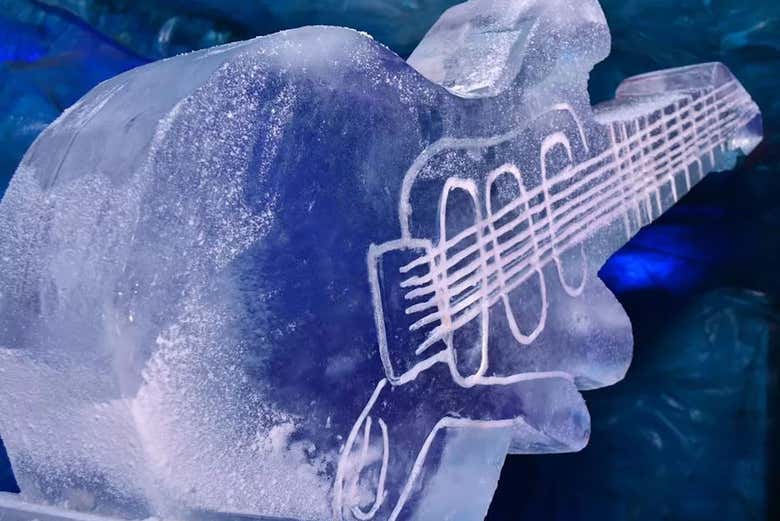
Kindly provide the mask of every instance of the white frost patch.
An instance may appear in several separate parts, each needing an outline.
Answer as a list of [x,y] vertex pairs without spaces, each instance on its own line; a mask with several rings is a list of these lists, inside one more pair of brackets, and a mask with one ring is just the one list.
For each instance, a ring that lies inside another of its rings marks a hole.
[[225,347],[226,338],[213,338],[208,331],[220,330],[212,325],[226,319],[212,310],[194,303],[182,318],[157,339],[157,347],[144,372],[144,382],[133,404],[133,414],[146,451],[146,461],[158,478],[146,495],[157,498],[159,512],[175,511],[170,498],[177,498],[191,506],[208,510],[243,512],[262,512],[267,515],[317,520],[328,518],[330,481],[325,473],[327,460],[335,455],[320,454],[310,441],[294,441],[298,419],[276,411],[248,384],[236,359],[241,353],[240,346]]

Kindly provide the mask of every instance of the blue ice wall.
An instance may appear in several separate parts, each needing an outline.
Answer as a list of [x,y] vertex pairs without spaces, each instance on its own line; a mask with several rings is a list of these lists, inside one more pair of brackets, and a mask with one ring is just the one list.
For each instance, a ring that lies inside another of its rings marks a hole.
[[[489,518],[512,521],[544,512],[544,519],[710,519],[747,519],[778,518],[777,501],[768,491],[777,489],[777,431],[772,429],[777,419],[777,299],[780,294],[780,243],[775,232],[780,224],[780,103],[775,94],[780,88],[780,3],[775,0],[601,0],[613,34],[613,54],[593,72],[591,90],[594,101],[610,97],[616,84],[629,74],[718,59],[728,65],[763,109],[766,141],[737,171],[709,176],[656,224],[644,230],[603,268],[601,275],[627,308],[635,327],[636,358],[624,384],[587,395],[595,426],[591,444],[581,455],[509,459]],[[173,0],[169,2],[98,0],[0,0],[0,193],[24,152],[37,134],[65,108],[100,81],[142,63],[190,50],[307,24],[347,25],[367,31],[402,55],[407,55],[441,12],[455,0],[257,0]],[[0,447],[0,490],[15,489],[6,461]]]
[[0,192],[4,190],[22,155],[39,133],[64,110],[100,81],[145,62],[144,58],[99,33],[79,18],[68,11],[37,2],[0,0],[0,144]]

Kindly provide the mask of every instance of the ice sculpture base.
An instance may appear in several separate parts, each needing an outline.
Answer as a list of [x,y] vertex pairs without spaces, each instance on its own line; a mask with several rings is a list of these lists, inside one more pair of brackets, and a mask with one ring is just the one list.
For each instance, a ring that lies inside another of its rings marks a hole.
[[[7,521],[132,521],[124,518],[112,517],[84,513],[70,510],[60,507],[40,505],[23,500],[16,494],[0,492],[0,521]],[[270,517],[231,513],[191,512],[181,519],[189,521],[297,521],[289,518]],[[143,521],[164,521],[157,518],[148,518]]]
[[5,493],[0,493],[0,518],[4,521],[29,521],[31,518],[39,521],[116,521],[116,519],[71,511],[62,508],[39,505],[22,500],[17,494]]

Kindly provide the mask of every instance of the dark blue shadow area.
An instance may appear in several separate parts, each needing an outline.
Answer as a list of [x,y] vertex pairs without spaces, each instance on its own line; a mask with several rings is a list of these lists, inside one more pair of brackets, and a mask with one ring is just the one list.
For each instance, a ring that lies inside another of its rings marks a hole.
[[13,474],[2,440],[0,440],[0,492],[9,492],[18,493],[19,489]]

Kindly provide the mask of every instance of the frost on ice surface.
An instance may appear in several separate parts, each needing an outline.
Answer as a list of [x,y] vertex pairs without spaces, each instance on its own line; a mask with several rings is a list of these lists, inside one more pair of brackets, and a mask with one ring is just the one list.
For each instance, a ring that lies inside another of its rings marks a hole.
[[591,421],[579,390],[611,385],[623,377],[631,358],[631,327],[623,309],[595,274],[606,259],[643,226],[661,214],[708,172],[728,168],[761,140],[761,114],[724,65],[706,64],[626,79],[613,101],[591,108],[586,89],[589,70],[609,52],[609,31],[596,1],[474,0],[446,12],[407,63],[364,34],[338,27],[303,28],[146,65],[101,84],[53,123],[29,150],[0,206],[0,396],[0,428],[25,500],[129,518],[183,517],[232,512],[308,520],[478,520],[485,516],[506,453],[546,453],[579,450],[588,442]]

